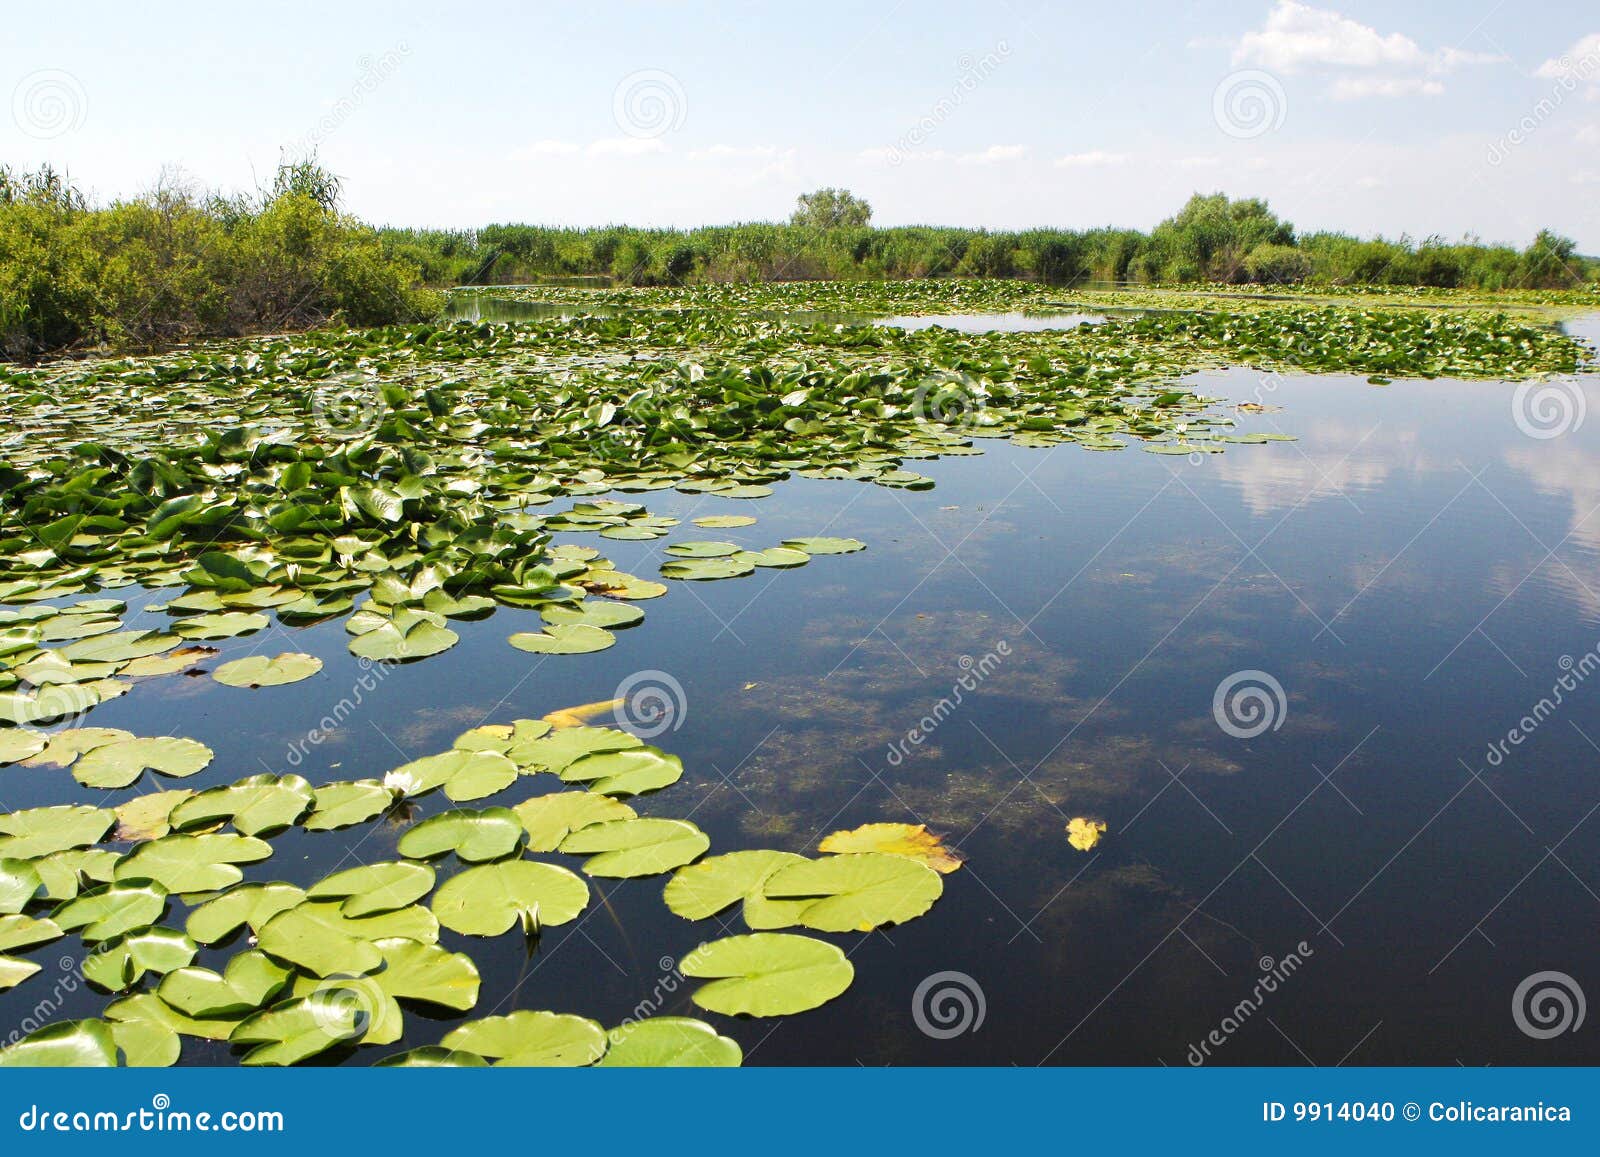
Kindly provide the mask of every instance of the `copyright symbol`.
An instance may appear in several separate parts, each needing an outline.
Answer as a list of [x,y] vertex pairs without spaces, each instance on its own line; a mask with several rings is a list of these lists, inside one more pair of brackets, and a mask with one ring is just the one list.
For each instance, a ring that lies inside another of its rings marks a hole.
[[1402,1109],[1402,1116],[1408,1121],[1415,1121],[1419,1119],[1421,1114],[1420,1106],[1416,1103],[1412,1102],[1407,1102]]

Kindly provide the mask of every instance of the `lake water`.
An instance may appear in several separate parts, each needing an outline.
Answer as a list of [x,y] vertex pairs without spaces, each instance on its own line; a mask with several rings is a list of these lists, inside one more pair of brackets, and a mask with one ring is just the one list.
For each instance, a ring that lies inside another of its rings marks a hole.
[[[532,956],[515,936],[441,942],[470,952],[485,976],[477,1017],[522,1008],[580,1012],[612,1025],[640,1010],[703,1016],[740,1042],[750,1064],[1189,1064],[1212,1032],[1209,1064],[1600,1063],[1600,1035],[1590,1030],[1539,1040],[1519,1029],[1512,994],[1531,973],[1562,971],[1600,995],[1600,670],[1589,677],[1600,629],[1600,419],[1546,440],[1527,436],[1514,419],[1514,386],[1494,383],[1396,382],[1225,371],[1195,378],[1202,393],[1282,408],[1245,422],[1300,438],[1199,459],[988,444],[983,455],[914,464],[938,483],[925,493],[796,478],[754,503],[666,491],[634,496],[658,515],[753,514],[758,525],[633,543],[579,536],[639,575],[654,576],[664,545],[693,535],[763,546],[800,534],[856,535],[869,550],[733,581],[674,585],[610,651],[545,659],[509,649],[504,638],[537,622],[531,611],[460,624],[459,647],[386,674],[331,737],[296,764],[287,753],[363,676],[339,623],[227,641],[220,657],[305,649],[327,660],[317,679],[260,693],[241,715],[239,693],[204,679],[158,679],[93,711],[92,724],[196,737],[218,753],[194,786],[293,769],[314,781],[370,776],[444,747],[464,728],[607,698],[639,671],[681,686],[683,708],[654,742],[684,758],[685,780],[637,803],[642,813],[693,819],[721,851],[768,846],[807,852],[827,832],[875,820],[925,821],[968,856],[927,916],[875,934],[839,938],[857,967],[854,986],[823,1009],[780,1021],[738,1021],[694,1011],[672,963],[703,940],[744,930],[736,915],[689,925],[662,906],[662,880],[604,881],[580,922],[547,930]],[[400,827],[380,824],[338,833],[285,832],[251,878],[310,882],[338,865],[391,857]],[[60,1017],[98,1014],[105,997],[61,988],[63,941],[31,954],[46,971],[0,999],[0,1028],[17,1023],[54,990]],[[6,807],[63,802],[62,772],[0,769]],[[407,1046],[436,1043],[451,1023],[407,1008],[407,1039],[391,1048],[327,1054],[324,1062],[364,1064]],[[1213,712],[1219,685],[1265,688],[1268,727]],[[967,1029],[950,1034],[915,1005],[952,984],[968,992]],[[1064,830],[1074,816],[1104,820],[1109,831],[1091,853],[1074,850]],[[185,1039],[184,1063],[226,1062],[228,1046]],[[1576,686],[1553,711],[1525,721],[1568,668]],[[1488,750],[1519,726],[1527,736],[1491,763]],[[1600,407],[1595,378],[1564,388]],[[1600,322],[1574,327],[1594,342]]]

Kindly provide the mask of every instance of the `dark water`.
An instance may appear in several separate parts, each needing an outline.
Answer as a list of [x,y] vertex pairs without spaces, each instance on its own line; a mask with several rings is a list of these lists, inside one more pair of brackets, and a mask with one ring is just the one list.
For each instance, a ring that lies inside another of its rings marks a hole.
[[[777,1022],[709,1018],[758,1064],[1182,1064],[1214,1029],[1213,1064],[1600,1063],[1594,1027],[1541,1040],[1519,1030],[1511,1000],[1524,977],[1553,969],[1600,994],[1600,669],[1491,767],[1486,754],[1570,671],[1578,681],[1600,643],[1600,421],[1542,441],[1519,431],[1508,384],[1267,377],[1239,371],[1199,378],[1204,393],[1283,407],[1242,423],[1300,437],[1201,459],[985,444],[985,455],[915,464],[938,484],[921,493],[796,479],[755,503],[663,492],[635,496],[658,514],[753,513],[757,526],[730,531],[684,527],[651,544],[580,537],[634,572],[653,576],[662,545],[689,537],[723,537],[762,547],[794,534],[858,535],[868,551],[726,582],[676,585],[608,652],[540,660],[504,644],[537,616],[509,610],[461,627],[462,645],[379,679],[332,737],[294,766],[288,752],[363,676],[338,624],[226,642],[223,655],[311,649],[328,661],[317,679],[251,696],[204,680],[158,679],[93,712],[92,724],[198,737],[219,753],[200,783],[294,769],[314,780],[379,775],[474,726],[607,698],[635,672],[660,671],[681,685],[685,708],[656,743],[684,757],[684,782],[639,803],[641,812],[693,819],[722,851],[763,846],[808,851],[825,832],[875,820],[927,821],[969,857],[928,916],[885,932],[841,938],[858,970],[853,988],[823,1009]],[[518,1007],[580,1012],[613,1024],[639,1010],[696,1014],[671,964],[703,940],[744,930],[736,916],[689,925],[663,908],[660,879],[601,882],[582,922],[549,930],[531,958],[516,938],[442,940],[473,955],[485,977],[477,1017]],[[285,833],[249,878],[310,882],[338,865],[392,856],[399,828],[381,824],[329,834]],[[1285,696],[1271,727],[1248,739],[1226,733],[1212,712],[1218,685],[1247,670],[1271,676]],[[919,984],[946,971],[982,993],[983,1023],[946,1038],[924,1032],[912,1010]],[[96,1014],[105,998],[61,990],[60,943],[31,954],[46,971],[0,1000],[0,1026],[17,1023],[56,987],[59,1017]],[[0,770],[0,796],[9,808],[64,801],[66,772]],[[408,1007],[404,1044],[326,1059],[361,1064],[408,1045],[436,1043],[448,1026]],[[1110,831],[1093,853],[1074,851],[1063,830],[1077,816],[1104,819]],[[186,1063],[225,1061],[228,1047],[185,1040]]]

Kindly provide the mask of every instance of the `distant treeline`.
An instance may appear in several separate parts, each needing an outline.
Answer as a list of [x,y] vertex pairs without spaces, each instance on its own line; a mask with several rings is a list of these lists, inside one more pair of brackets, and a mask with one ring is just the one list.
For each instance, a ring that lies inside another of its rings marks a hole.
[[1600,281],[1600,260],[1579,256],[1572,241],[1544,230],[1524,249],[1467,241],[1363,239],[1331,231],[1299,234],[1260,200],[1196,194],[1181,211],[1147,233],[1130,229],[992,231],[924,226],[877,228],[862,224],[818,224],[799,213],[790,224],[756,223],[677,230],[496,225],[461,231],[388,228],[381,231],[389,251],[417,264],[431,285],[506,283],[555,276],[603,276],[618,283],[647,285],[701,282],[830,279],[911,279],[935,276],[1022,277],[1060,284],[1097,281],[1142,283],[1384,284],[1485,289],[1567,287]]
[[374,325],[437,314],[441,298],[422,288],[419,267],[389,253],[376,230],[339,211],[339,182],[313,162],[282,165],[270,187],[253,196],[201,193],[179,181],[163,180],[150,192],[105,206],[92,206],[69,181],[49,168],[24,173],[0,166],[0,359],[23,360],[69,350],[106,345],[128,348],[164,346],[186,339],[299,329],[336,319],[355,325]]

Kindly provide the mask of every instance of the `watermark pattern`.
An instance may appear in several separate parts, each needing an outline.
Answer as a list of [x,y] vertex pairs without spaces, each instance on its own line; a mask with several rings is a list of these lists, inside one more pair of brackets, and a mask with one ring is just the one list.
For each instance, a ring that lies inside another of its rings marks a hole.
[[624,679],[617,688],[614,697],[618,701],[613,713],[618,726],[643,739],[653,739],[669,731],[676,731],[686,722],[688,714],[687,698],[681,683],[668,672],[651,669],[637,672]]
[[358,59],[359,75],[349,90],[335,101],[330,109],[319,118],[315,126],[296,141],[292,147],[291,154],[303,157],[312,156],[322,144],[362,107],[370,96],[399,69],[411,52],[408,43],[401,41],[378,56],[364,55]]
[[1223,78],[1213,92],[1212,109],[1214,121],[1225,134],[1236,139],[1254,139],[1281,127],[1286,117],[1287,101],[1283,86],[1273,74],[1259,69],[1237,70]]
[[1531,974],[1518,984],[1512,998],[1512,1016],[1519,1030],[1533,1039],[1550,1039],[1568,1032],[1575,1032],[1582,1026],[1586,1013],[1586,1000],[1582,989],[1575,979],[1564,972],[1549,970]]
[[1586,397],[1578,382],[1567,380],[1529,380],[1518,385],[1512,397],[1512,415],[1519,431],[1528,437],[1540,440],[1548,440],[1579,430],[1586,416]]
[[669,72],[657,69],[646,69],[633,72],[622,78],[613,92],[613,118],[619,129],[630,137],[642,139],[658,138],[682,128],[687,114],[687,97],[679,80]]
[[391,660],[374,661],[363,657],[359,662],[364,671],[352,685],[350,692],[339,700],[303,737],[291,742],[284,759],[290,768],[299,768],[310,752],[318,747],[341,728],[346,721],[363,705],[367,696],[383,682],[396,662]]
[[1190,1045],[1185,1058],[1192,1067],[1201,1067],[1263,1007],[1267,999],[1295,974],[1315,952],[1308,942],[1302,940],[1279,961],[1269,956],[1262,956],[1256,964],[1260,973],[1249,994],[1239,1001],[1201,1041]]
[[363,379],[319,385],[312,393],[312,411],[314,422],[326,435],[339,440],[355,440],[371,434],[381,423],[387,406],[376,382]]
[[[1588,82],[1600,78],[1600,55],[1588,53],[1575,60],[1566,54],[1554,62],[1554,82],[1548,94],[1544,96],[1510,128],[1489,146],[1484,160],[1492,167],[1499,167],[1517,147],[1524,143],[1563,106],[1567,99]],[[1542,68],[1541,75],[1549,75]]]
[[81,988],[84,982],[78,960],[71,956],[64,955],[59,958],[58,965],[60,974],[51,990],[35,1004],[0,1042],[0,1047],[11,1047],[24,1038],[54,1022],[66,1005],[69,998]]
[[1576,691],[1595,671],[1600,670],[1600,643],[1575,660],[1569,655],[1563,655],[1557,662],[1563,673],[1554,682],[1549,693],[1541,698],[1505,733],[1504,737],[1489,744],[1485,758],[1489,766],[1500,767],[1509,755],[1511,748],[1520,746],[1566,703],[1566,695]]
[[912,997],[912,1016],[917,1027],[925,1036],[940,1040],[950,1039],[969,1032],[975,1033],[981,1028],[986,1016],[986,1000],[982,987],[971,975],[959,971],[949,970],[932,974],[919,983]]
[[285,1114],[276,1110],[227,1110],[215,1114],[209,1111],[193,1112],[172,1109],[171,1097],[163,1092],[152,1096],[150,1107],[124,1111],[68,1109],[58,1110],[31,1104],[18,1115],[18,1128],[24,1132],[89,1133],[161,1132],[166,1133],[197,1132],[285,1132]]
[[1008,640],[1002,640],[977,660],[968,655],[962,655],[957,662],[963,673],[957,678],[950,691],[900,739],[889,746],[885,759],[891,767],[898,767],[913,750],[921,746],[964,702],[966,694],[976,690],[1011,654],[1011,646]]
[[1276,731],[1280,729],[1287,715],[1287,698],[1281,683],[1269,673],[1253,668],[1232,673],[1219,683],[1213,696],[1212,713],[1220,729],[1234,738],[1247,739],[1258,737],[1269,730]]
[[13,121],[23,133],[40,140],[57,139],[80,128],[87,116],[88,100],[86,90],[72,73],[57,69],[42,69],[21,78],[13,91],[12,100]]
[[1008,42],[1002,39],[979,58],[964,52],[957,60],[958,76],[948,93],[943,96],[886,150],[888,163],[897,167],[928,142],[937,131],[998,68],[1009,57],[1011,50]]

